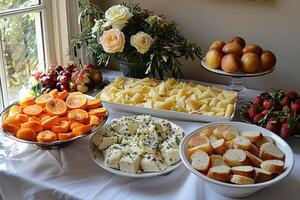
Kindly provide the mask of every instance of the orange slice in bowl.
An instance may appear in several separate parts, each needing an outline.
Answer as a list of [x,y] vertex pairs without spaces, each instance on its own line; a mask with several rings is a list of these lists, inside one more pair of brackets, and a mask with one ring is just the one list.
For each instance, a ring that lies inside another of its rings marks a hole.
[[30,128],[22,128],[17,132],[16,137],[17,137],[24,140],[31,141],[36,141],[36,135],[35,131]]
[[60,121],[59,122],[59,117],[57,116],[54,116],[50,117],[46,119],[41,123],[44,129],[49,129],[53,126],[56,126]]
[[21,106],[14,105],[9,109],[9,113],[8,116],[17,116],[15,115],[19,114],[23,112],[23,107]]
[[55,133],[65,133],[69,131],[69,123],[66,121],[61,121],[58,125],[54,126],[51,127],[51,131]]
[[67,111],[67,107],[66,104],[63,100],[56,98],[52,98],[52,99],[48,101],[45,108],[46,108],[47,113],[49,113],[51,115],[60,115],[58,116],[65,115],[63,114]]
[[75,94],[73,93],[69,95],[66,99],[66,103],[68,108],[73,109],[85,108],[87,103],[87,97],[82,94],[77,93]]
[[91,130],[91,126],[89,125],[83,125],[85,126],[80,126],[72,129],[72,132],[77,136],[84,135],[90,132]]
[[68,95],[69,94],[67,90],[63,90],[63,91],[59,93],[57,98],[64,100],[65,100]]
[[43,110],[41,106],[36,104],[32,105],[31,105],[24,108],[23,111],[26,115],[31,116],[36,116],[42,113],[42,109]]
[[87,113],[90,115],[94,115],[98,117],[102,117],[106,115],[107,113],[107,109],[105,107],[101,107],[101,108],[92,109]]
[[56,89],[54,89],[50,91],[49,94],[56,98],[57,96],[58,98],[58,90]]
[[89,116],[87,112],[88,111],[86,111],[82,109],[73,109],[75,110],[71,110],[68,115],[68,119],[72,122],[77,122],[82,123],[86,122],[89,118]]
[[33,130],[37,133],[43,131],[43,127],[40,122],[36,121],[31,121],[27,122],[21,125],[21,129],[25,128],[29,128]]
[[68,140],[76,136],[75,135],[75,134],[71,132],[67,133],[58,133],[58,139],[61,140]]
[[89,99],[87,102],[87,109],[91,109],[98,108],[101,106],[101,102],[100,99]]
[[28,97],[21,99],[19,102],[20,106],[27,106],[35,104],[35,99],[32,97]]
[[44,130],[44,131],[38,133],[36,137],[37,141],[40,142],[50,142],[57,141],[58,137],[57,139],[57,134],[53,132],[48,130]]
[[36,104],[41,105],[42,107],[46,107],[45,106],[49,100],[50,100],[54,97],[50,94],[46,93],[47,94],[43,94],[36,98],[35,100]]

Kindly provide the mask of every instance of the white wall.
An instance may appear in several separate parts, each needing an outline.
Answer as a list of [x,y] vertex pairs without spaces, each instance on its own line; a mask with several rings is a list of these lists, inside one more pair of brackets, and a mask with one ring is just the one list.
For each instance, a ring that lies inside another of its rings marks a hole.
[[[183,35],[200,44],[204,53],[212,41],[217,39],[228,40],[233,36],[239,35],[243,37],[250,43],[256,43],[273,51],[277,57],[277,62],[276,71],[263,77],[245,79],[247,87],[268,90],[274,88],[281,88],[287,90],[294,89],[300,93],[300,65],[299,61],[300,53],[300,1],[296,0],[269,0],[266,2],[259,2],[248,0],[138,0],[126,2],[139,2],[142,7],[164,15],[169,19],[173,19],[178,23]],[[188,78],[211,82],[223,83],[227,83],[229,79],[221,76],[212,74],[204,70],[198,62],[185,62],[183,70],[184,74]],[[104,9],[112,5],[124,1],[116,0],[92,0]]]

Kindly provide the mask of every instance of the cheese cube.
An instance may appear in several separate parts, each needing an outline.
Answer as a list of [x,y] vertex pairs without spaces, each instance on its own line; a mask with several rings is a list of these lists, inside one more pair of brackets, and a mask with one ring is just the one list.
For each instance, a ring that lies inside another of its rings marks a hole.
[[121,146],[117,144],[114,144],[112,145],[104,151],[104,161],[106,165],[112,168],[119,169],[119,162],[122,156],[122,153]]
[[162,148],[161,151],[163,157],[165,162],[168,166],[172,165],[176,163],[180,160],[179,151],[180,150],[167,146],[166,146]]
[[156,172],[163,171],[165,170],[167,166],[164,163],[161,156],[152,154],[144,154],[143,158],[141,160],[141,167],[144,172]]
[[103,137],[101,142],[98,146],[99,151],[100,150],[103,150],[112,145],[113,144],[117,143],[118,138],[116,137]]

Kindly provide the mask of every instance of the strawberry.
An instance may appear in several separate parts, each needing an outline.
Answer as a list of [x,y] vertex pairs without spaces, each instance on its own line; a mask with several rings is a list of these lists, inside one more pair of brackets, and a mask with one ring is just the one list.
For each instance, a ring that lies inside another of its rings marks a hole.
[[263,118],[265,116],[261,113],[260,113],[256,115],[255,116],[253,120],[254,123],[257,124],[259,120]]
[[297,100],[297,101],[291,103],[291,110],[293,113],[297,113],[300,112],[300,101]]
[[266,115],[268,114],[269,110],[263,110],[261,113],[261,114]]
[[271,118],[271,120],[269,120],[265,128],[277,134],[279,131],[279,127],[280,129],[278,121]]
[[291,104],[290,103],[290,98],[287,96],[285,96],[280,102],[281,105],[284,106]]
[[299,96],[297,92],[293,91],[289,91],[287,94],[288,97],[290,97],[290,99],[294,100],[298,98],[298,96]]
[[287,123],[287,118],[286,117],[282,117],[281,119],[280,117],[280,123],[283,124],[283,123]]
[[281,125],[280,136],[283,138],[285,138],[294,134],[295,130],[295,127],[290,125],[289,123],[284,123]]
[[257,112],[257,110],[253,107],[252,107],[248,109],[248,116],[252,119],[256,116]]
[[258,96],[254,98],[253,103],[253,104],[258,105],[262,105],[263,103],[263,99],[259,96]]
[[263,106],[266,110],[270,110],[274,105],[273,104],[271,101],[266,99],[266,100],[263,101]]

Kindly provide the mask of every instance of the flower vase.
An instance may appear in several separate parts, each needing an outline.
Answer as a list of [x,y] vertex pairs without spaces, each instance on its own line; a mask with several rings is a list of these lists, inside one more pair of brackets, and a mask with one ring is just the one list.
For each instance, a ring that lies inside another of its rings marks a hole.
[[133,63],[122,61],[118,61],[119,65],[119,66],[121,69],[121,71],[125,77],[138,78],[144,78],[149,76],[146,73],[147,68],[146,63]]

